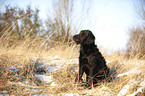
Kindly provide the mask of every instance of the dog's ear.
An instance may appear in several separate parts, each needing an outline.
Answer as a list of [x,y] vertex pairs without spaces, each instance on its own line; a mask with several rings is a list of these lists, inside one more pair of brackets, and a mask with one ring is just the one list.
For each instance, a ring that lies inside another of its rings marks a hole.
[[87,40],[85,42],[86,44],[90,44],[94,42],[95,40],[95,36],[91,33],[89,34],[88,35]]

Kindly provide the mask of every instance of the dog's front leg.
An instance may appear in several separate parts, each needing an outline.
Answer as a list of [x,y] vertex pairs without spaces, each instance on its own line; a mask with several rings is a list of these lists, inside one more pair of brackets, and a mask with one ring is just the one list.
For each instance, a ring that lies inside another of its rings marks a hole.
[[77,76],[75,81],[78,83],[81,81],[83,81],[82,78],[84,71],[83,67],[80,63],[79,68],[79,74]]
[[94,71],[93,66],[91,66],[89,75],[89,79],[88,80],[89,86],[92,86],[93,88],[93,77],[94,79],[93,74],[93,69]]

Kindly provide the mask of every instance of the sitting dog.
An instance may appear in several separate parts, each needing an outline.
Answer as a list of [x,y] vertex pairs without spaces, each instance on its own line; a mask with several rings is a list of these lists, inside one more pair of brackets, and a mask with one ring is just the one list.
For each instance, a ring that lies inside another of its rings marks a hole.
[[78,35],[74,35],[73,38],[73,39],[76,43],[81,45],[80,48],[79,65],[79,73],[76,79],[76,82],[80,82],[81,80],[83,82],[82,78],[84,71],[86,75],[86,86],[92,86],[97,83],[97,82],[106,78],[109,74],[109,69],[106,64],[106,62],[104,58],[95,44],[95,37],[90,30],[82,30]]

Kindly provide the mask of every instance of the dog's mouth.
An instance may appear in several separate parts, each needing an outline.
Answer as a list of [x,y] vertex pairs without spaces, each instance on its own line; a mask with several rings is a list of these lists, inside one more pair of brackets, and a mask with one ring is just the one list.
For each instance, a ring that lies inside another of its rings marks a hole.
[[80,44],[80,41],[77,39],[74,41],[78,44]]

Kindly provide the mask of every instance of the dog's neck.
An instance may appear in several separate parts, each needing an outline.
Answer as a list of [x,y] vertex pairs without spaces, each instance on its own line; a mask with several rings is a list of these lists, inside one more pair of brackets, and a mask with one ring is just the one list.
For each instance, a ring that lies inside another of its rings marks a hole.
[[80,48],[81,46],[80,50],[81,48],[80,52],[80,56],[81,54],[85,54],[89,55],[94,52],[94,48],[96,48],[97,47],[94,42],[90,44],[81,44]]

